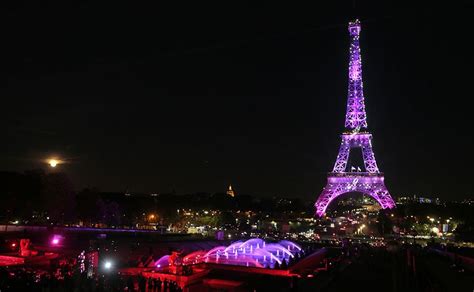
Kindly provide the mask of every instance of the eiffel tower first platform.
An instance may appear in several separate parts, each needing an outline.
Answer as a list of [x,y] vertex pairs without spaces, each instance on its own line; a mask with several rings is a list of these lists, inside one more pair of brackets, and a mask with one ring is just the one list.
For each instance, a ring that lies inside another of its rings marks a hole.
[[[336,162],[334,166],[333,171],[328,174],[328,179],[327,184],[318,198],[315,204],[316,212],[316,216],[323,216],[329,204],[336,198],[348,192],[359,192],[372,197],[380,204],[383,209],[390,208],[394,208],[395,204],[385,185],[383,173],[379,171],[373,151],[371,142],[372,136],[367,130],[367,124],[363,92],[362,71],[362,66],[359,42],[359,36],[361,29],[360,21],[356,20],[349,23],[349,32],[351,41],[350,48],[349,79],[347,108],[345,124],[346,131],[341,136],[342,140]],[[361,148],[365,170],[358,169],[354,172],[347,171],[348,160],[350,152],[354,148]]]

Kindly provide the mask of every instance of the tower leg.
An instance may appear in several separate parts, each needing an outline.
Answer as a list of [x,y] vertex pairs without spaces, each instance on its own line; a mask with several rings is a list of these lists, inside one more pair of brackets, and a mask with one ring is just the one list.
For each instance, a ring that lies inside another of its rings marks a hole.
[[376,200],[383,209],[390,209],[395,207],[395,203],[389,193],[383,181],[383,175],[375,176],[362,176],[332,176],[328,177],[328,183],[318,198],[315,204],[316,211],[316,215],[320,217],[324,215],[328,206],[333,200],[346,193],[353,192],[358,192],[369,196]]
[[367,172],[372,173],[378,173],[379,171],[372,148],[370,139],[369,139],[361,146],[362,150],[363,158],[365,167]]
[[343,139],[342,143],[341,144],[337,158],[333,171],[334,172],[340,173],[345,172],[349,156],[350,150],[351,148],[349,143]]

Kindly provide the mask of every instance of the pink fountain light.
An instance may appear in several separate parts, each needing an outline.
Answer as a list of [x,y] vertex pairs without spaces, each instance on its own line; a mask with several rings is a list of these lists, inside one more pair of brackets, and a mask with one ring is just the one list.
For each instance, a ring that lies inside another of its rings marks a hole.
[[164,268],[169,266],[169,255],[165,255],[163,256],[155,262],[155,267],[158,268]]
[[[303,252],[300,246],[293,242],[284,240],[277,243],[267,243],[263,240],[258,238],[253,238],[246,241],[238,241],[233,243],[228,246],[219,246],[207,251],[195,251],[183,257],[182,265],[190,265],[202,263],[209,263],[229,265],[234,265],[264,268],[274,268],[276,264],[280,265],[284,262],[288,263],[290,259]],[[166,255],[156,262],[155,265],[158,268],[168,265],[167,261],[170,255]]]
[[54,246],[56,246],[60,244],[62,237],[59,235],[54,235],[52,239],[51,240],[51,244]]

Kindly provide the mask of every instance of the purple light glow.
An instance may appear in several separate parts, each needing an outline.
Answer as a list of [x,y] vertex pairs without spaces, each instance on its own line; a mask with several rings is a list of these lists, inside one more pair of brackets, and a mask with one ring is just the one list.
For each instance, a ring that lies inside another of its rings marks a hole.
[[[202,262],[209,263],[213,263],[229,265],[235,265],[256,267],[263,268],[274,268],[276,263],[281,264],[287,262],[297,254],[302,252],[302,248],[293,242],[285,240],[278,243],[267,243],[261,239],[257,238],[253,238],[246,241],[237,241],[228,246],[219,246],[207,251],[197,251],[186,255],[183,259],[182,264],[187,265],[197,264]],[[167,261],[169,256],[165,256],[155,263],[156,267],[159,263],[163,268],[163,264],[168,265]]]
[[169,265],[169,255],[165,255],[163,256],[155,262],[155,266],[158,268],[168,267]]
[[62,236],[58,235],[53,235],[53,236],[51,240],[51,245],[56,246],[60,244],[61,242]]
[[273,268],[276,263],[280,264],[284,261],[288,262],[290,258],[293,258],[295,254],[301,252],[301,247],[290,241],[281,241],[278,243],[267,243],[261,239],[257,238],[253,238],[244,242],[240,241],[235,242],[227,247],[218,247],[211,250],[204,256],[206,262],[210,262],[231,265],[241,265],[265,268]]
[[[394,208],[395,204],[388,191],[384,183],[384,175],[379,171],[371,145],[372,135],[367,132],[359,132],[361,128],[367,128],[362,79],[362,66],[360,54],[359,37],[361,29],[360,22],[356,20],[349,23],[349,29],[351,40],[350,50],[348,99],[346,117],[345,127],[351,131],[342,135],[342,139],[338,155],[332,173],[329,174],[327,184],[318,198],[315,204],[316,212],[317,216],[323,216],[329,204],[336,198],[348,192],[359,192],[370,196],[376,200],[384,209],[389,208]],[[365,171],[360,170],[348,172],[347,167],[350,152],[352,148],[361,148],[364,162]]]

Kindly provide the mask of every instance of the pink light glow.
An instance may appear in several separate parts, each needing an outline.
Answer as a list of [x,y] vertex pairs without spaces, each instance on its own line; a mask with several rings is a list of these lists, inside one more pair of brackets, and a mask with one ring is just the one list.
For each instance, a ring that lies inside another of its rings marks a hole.
[[62,237],[59,235],[54,235],[52,239],[51,240],[51,244],[55,246],[59,245],[61,241]]
[[163,256],[155,262],[155,266],[158,268],[164,267],[168,267],[169,265],[169,255],[165,255]]

